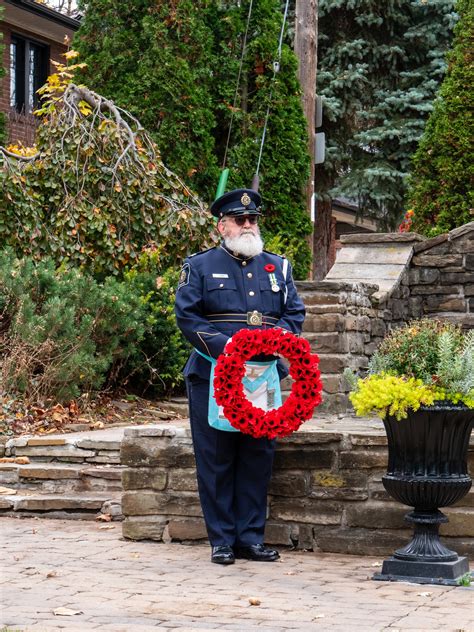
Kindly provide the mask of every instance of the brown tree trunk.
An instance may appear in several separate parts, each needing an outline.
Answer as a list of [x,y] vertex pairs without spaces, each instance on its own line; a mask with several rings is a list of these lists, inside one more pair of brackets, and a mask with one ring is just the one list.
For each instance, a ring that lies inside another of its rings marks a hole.
[[314,228],[314,239],[313,243],[314,251],[314,267],[313,278],[316,280],[322,280],[327,274],[329,266],[329,253],[331,244],[332,224],[332,204],[330,199],[322,201],[319,201],[317,205]]
[[[307,123],[308,139],[308,149],[310,157],[310,176],[306,186],[306,204],[308,213],[311,217],[311,209],[314,191],[315,126],[315,108],[316,86],[317,56],[318,10],[318,0],[296,0],[295,33],[294,50],[299,61],[298,74],[302,92],[302,104]],[[309,235],[308,243],[313,254],[313,235]],[[310,279],[314,271],[310,270]]]

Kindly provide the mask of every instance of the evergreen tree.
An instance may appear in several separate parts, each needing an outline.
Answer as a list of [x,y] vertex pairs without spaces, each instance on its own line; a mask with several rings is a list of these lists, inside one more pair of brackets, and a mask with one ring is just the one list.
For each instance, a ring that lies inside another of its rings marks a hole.
[[472,158],[474,151],[473,143],[474,135],[474,117],[472,108],[474,79],[474,55],[472,46],[474,35],[474,4],[469,0],[459,0],[456,6],[460,19],[455,29],[455,38],[452,50],[448,57],[448,70],[418,149],[414,157],[411,181],[410,204],[414,210],[413,230],[431,236],[448,231],[467,222],[473,221],[474,208]]
[[226,162],[231,171],[228,187],[249,185],[257,163],[267,106],[270,105],[270,115],[260,173],[265,209],[264,234],[269,246],[293,252],[296,276],[304,277],[309,266],[309,252],[305,239],[311,228],[305,209],[304,186],[308,171],[306,126],[300,103],[299,87],[296,75],[296,58],[287,44],[283,47],[280,71],[273,81],[273,63],[276,59],[282,16],[279,0],[261,0],[255,3],[249,29],[248,42],[235,103],[234,99],[250,0],[183,0],[171,3],[160,0],[139,0],[132,5],[114,0],[82,0],[81,7],[85,15],[74,43],[88,67],[83,81],[134,113],[158,143],[165,163],[179,174],[210,203],[214,198],[220,166],[224,161],[231,118],[233,122]]
[[383,227],[393,229],[402,214],[411,155],[415,150],[444,71],[444,54],[449,45],[454,21],[453,0],[439,0],[429,3],[424,0],[364,0],[360,1],[320,0],[318,93],[325,99],[324,125],[327,141],[326,163],[316,169],[316,187],[321,200],[344,194],[358,201],[361,212],[378,219]]
[[229,187],[248,187],[257,165],[268,107],[269,114],[260,166],[260,187],[265,207],[264,234],[270,246],[290,253],[298,278],[304,278],[310,263],[310,253],[304,238],[311,232],[311,224],[306,212],[304,186],[309,173],[306,122],[302,112],[300,90],[297,74],[297,60],[289,45],[283,44],[279,71],[274,74],[274,63],[277,59],[278,47],[283,17],[279,0],[260,0],[254,3],[249,29],[247,50],[244,56],[236,108],[233,108],[239,57],[242,50],[241,37],[245,30],[249,2],[216,2],[211,25],[219,47],[215,56],[222,61],[215,73],[214,102],[218,105],[220,118],[216,133],[216,152],[222,165],[231,117],[233,122],[226,165],[230,167]]
[[118,0],[83,0],[78,4],[84,15],[80,29],[74,40],[74,47],[81,52],[81,60],[88,64],[83,77],[88,86],[109,97],[136,116],[157,142],[167,166],[185,178],[188,184],[208,198],[215,189],[218,174],[212,133],[215,123],[209,90],[211,70],[214,65],[212,58],[212,34],[201,17],[208,4],[208,0],[182,0],[170,3],[163,0],[138,0],[132,3],[125,3]]

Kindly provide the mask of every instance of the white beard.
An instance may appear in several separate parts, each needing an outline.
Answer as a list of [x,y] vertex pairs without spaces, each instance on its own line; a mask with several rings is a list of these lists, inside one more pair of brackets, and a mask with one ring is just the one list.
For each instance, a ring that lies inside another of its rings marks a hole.
[[253,257],[262,253],[263,249],[263,242],[259,234],[258,235],[248,232],[234,238],[226,237],[224,239],[225,246],[230,250],[245,257]]

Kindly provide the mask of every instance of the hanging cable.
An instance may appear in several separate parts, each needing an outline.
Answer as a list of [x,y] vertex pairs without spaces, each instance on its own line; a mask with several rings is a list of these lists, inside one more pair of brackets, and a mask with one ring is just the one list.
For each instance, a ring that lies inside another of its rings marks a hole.
[[224,156],[223,160],[222,169],[224,169],[226,164],[227,154],[230,141],[231,134],[233,122],[237,101],[241,75],[246,51],[247,38],[252,11],[253,5],[253,0],[250,0],[249,10],[247,18],[246,28],[243,42],[242,51],[238,75],[232,110],[231,119],[229,127],[227,139]]
[[280,70],[280,65],[283,40],[289,5],[289,0],[286,1],[283,19],[280,35],[277,55],[277,59],[273,63],[273,75],[271,81],[271,88],[269,98],[262,135],[256,171],[254,178],[258,181],[259,172],[260,168],[263,149],[265,141],[271,104],[273,96],[273,88],[276,75]]

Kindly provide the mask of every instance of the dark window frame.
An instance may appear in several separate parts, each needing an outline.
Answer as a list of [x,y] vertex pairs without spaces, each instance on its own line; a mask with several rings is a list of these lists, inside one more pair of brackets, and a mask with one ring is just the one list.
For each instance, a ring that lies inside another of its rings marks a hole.
[[[50,45],[16,33],[12,33],[10,47],[10,106],[18,112],[28,114],[38,107],[40,98],[35,91],[44,84],[49,73]],[[37,61],[31,61],[31,55],[37,56]],[[30,85],[30,72],[34,73],[31,77],[33,86]],[[15,62],[13,58],[13,52],[15,48]]]

